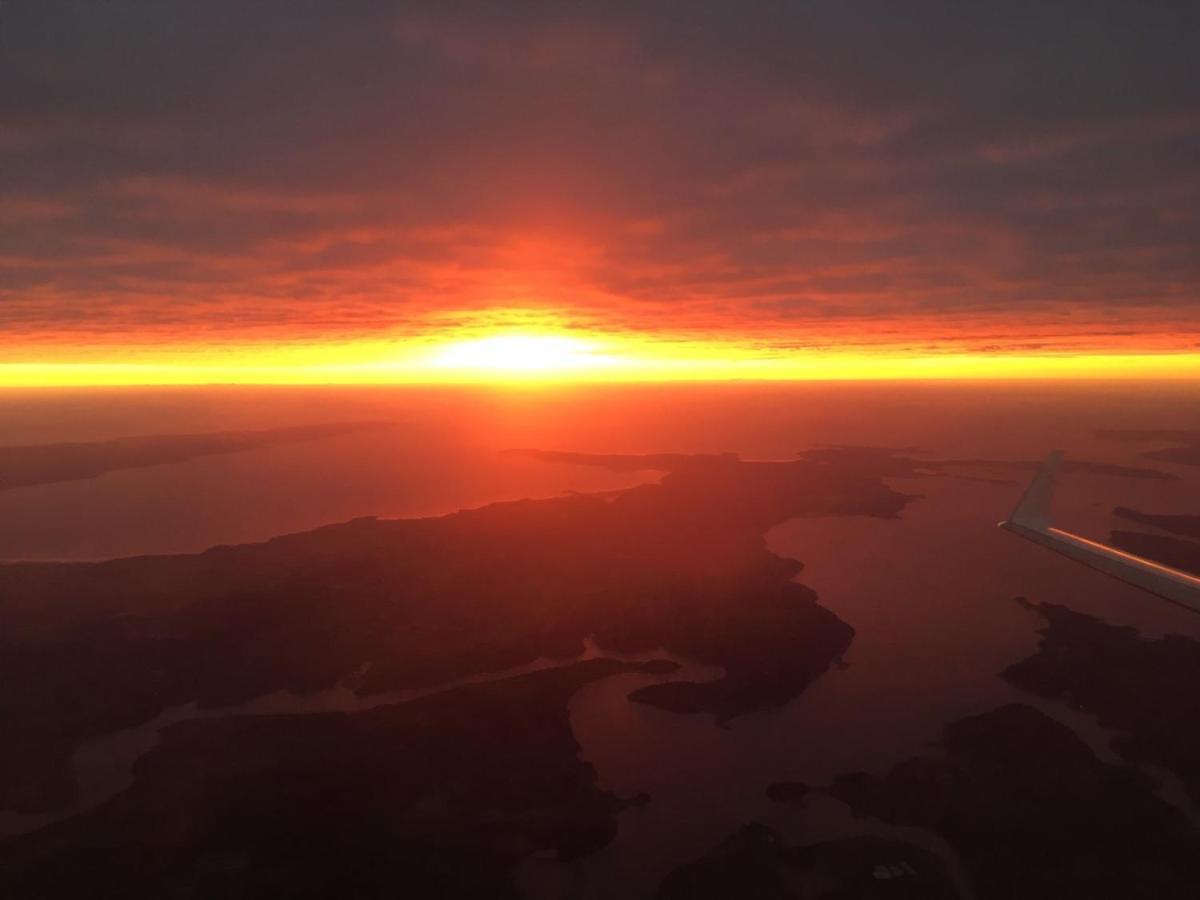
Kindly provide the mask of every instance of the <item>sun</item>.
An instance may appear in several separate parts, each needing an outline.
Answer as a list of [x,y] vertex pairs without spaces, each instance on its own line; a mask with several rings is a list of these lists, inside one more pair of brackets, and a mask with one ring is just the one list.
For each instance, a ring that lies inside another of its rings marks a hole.
[[518,377],[546,377],[585,370],[608,368],[622,364],[621,358],[601,352],[604,346],[597,341],[563,335],[501,334],[482,338],[456,341],[435,352],[430,361],[433,367],[463,372]]

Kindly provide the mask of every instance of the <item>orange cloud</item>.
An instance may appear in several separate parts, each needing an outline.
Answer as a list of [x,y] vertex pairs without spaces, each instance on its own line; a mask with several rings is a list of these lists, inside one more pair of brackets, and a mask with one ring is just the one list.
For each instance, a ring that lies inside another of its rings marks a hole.
[[[1083,45],[1068,10],[1043,9],[1038,29],[1009,29],[1000,8],[971,8],[949,18],[878,1],[860,16],[833,2],[742,10],[707,4],[601,4],[578,10],[474,4],[345,5],[322,12],[272,0],[249,5],[215,0],[197,7],[183,28],[171,3],[142,10],[134,22],[104,4],[76,10],[68,42],[40,4],[5,13],[5,27],[27,51],[9,60],[0,156],[0,366],[150,359],[236,359],[239,366],[304,352],[314,365],[413,351],[487,331],[531,327],[657,347],[709,347],[714,359],[769,360],[844,353],[943,360],[966,353],[986,357],[1139,356],[1193,352],[1200,341],[1200,87],[1197,58],[1176,36],[1195,32],[1195,13],[1172,3],[1097,20]],[[116,27],[128,52],[114,55],[106,41]],[[223,62],[214,67],[212,36],[220,34]]]

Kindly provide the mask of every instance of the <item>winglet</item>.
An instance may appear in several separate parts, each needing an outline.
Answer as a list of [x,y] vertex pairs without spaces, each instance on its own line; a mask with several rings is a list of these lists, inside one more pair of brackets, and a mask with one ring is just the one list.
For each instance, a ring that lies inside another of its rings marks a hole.
[[1038,531],[1044,531],[1050,527],[1051,518],[1050,507],[1055,485],[1056,476],[1063,454],[1061,450],[1056,450],[1049,455],[1031,482],[1007,521],[999,523],[1001,527],[1014,525]]
[[1033,479],[1008,520],[999,523],[1000,527],[1103,573],[1200,613],[1200,578],[1193,575],[1050,526],[1050,506],[1056,473],[1062,457],[1061,451],[1052,452]]

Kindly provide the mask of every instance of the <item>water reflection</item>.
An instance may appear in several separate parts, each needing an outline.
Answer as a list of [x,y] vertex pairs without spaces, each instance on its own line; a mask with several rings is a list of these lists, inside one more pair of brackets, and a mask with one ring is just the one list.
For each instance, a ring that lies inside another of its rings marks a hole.
[[[799,580],[817,589],[821,602],[857,629],[843,668],[833,668],[787,706],[737,718],[728,729],[716,728],[708,715],[682,716],[628,703],[624,696],[646,681],[642,675],[621,675],[587,686],[571,702],[571,720],[585,759],[597,766],[602,786],[619,794],[649,792],[651,804],[621,813],[616,841],[591,857],[566,864],[536,859],[523,872],[522,885],[531,898],[616,898],[649,895],[662,877],[752,820],[768,824],[793,842],[813,843],[870,833],[917,843],[938,854],[963,887],[962,868],[943,840],[919,829],[895,828],[873,819],[855,819],[841,802],[816,792],[798,810],[769,801],[764,793],[768,783],[789,779],[820,787],[849,770],[881,772],[908,756],[933,753],[945,723],[1012,702],[1030,703],[1075,730],[1105,761],[1118,762],[1109,745],[1113,734],[1082,711],[1019,692],[997,676],[1009,665],[1035,651],[1040,620],[1012,601],[1018,595],[1060,603],[1152,632],[1173,631],[1200,637],[1200,618],[1004,534],[994,527],[1021,488],[965,476],[891,480],[895,489],[921,495],[896,521],[847,516],[794,519],[765,536],[772,551],[806,562]],[[1156,508],[1179,501],[1178,483],[1076,475],[1064,480],[1062,517],[1083,531],[1102,534],[1115,498]],[[1195,814],[1177,778],[1159,778],[1161,797]]]

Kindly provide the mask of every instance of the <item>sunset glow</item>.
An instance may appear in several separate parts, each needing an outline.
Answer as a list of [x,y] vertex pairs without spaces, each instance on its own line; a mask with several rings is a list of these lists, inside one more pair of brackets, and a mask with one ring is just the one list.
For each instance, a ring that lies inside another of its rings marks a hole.
[[504,332],[490,335],[404,342],[376,342],[266,348],[253,346],[175,348],[170,352],[133,347],[119,363],[102,358],[60,363],[23,362],[0,365],[0,386],[16,387],[163,384],[508,384],[517,385],[624,382],[946,379],[1097,378],[1200,378],[1200,353],[1122,353],[994,354],[953,351],[920,354],[885,348],[871,353],[853,349],[794,352],[730,341],[669,341],[647,336]]
[[430,361],[431,367],[466,373],[473,373],[484,379],[493,374],[521,374],[554,378],[576,372],[602,369],[629,364],[629,360],[597,352],[597,342],[559,335],[503,334],[471,340],[453,342],[434,353]]
[[[331,12],[289,10],[280,29],[271,5],[226,16],[206,6],[184,16],[173,4],[74,10],[68,27],[31,5],[0,13],[13,41],[11,87],[24,99],[8,111],[0,144],[0,385],[369,381],[392,383],[960,377],[1191,377],[1200,351],[1200,186],[1193,163],[1200,121],[1186,95],[1192,55],[1139,44],[1147,31],[1113,24],[1111,64],[1085,85],[1073,73],[1093,72],[1091,50],[1030,40],[1013,71],[1000,10],[918,21],[889,6],[866,18],[831,9],[814,31],[787,5],[754,15],[712,9],[686,31],[665,11],[598,6],[560,19],[529,9],[504,15],[401,4]],[[229,30],[248,37],[227,51],[223,79],[199,79],[210,53],[199,36]],[[865,69],[834,48],[853,46],[874,61]],[[1063,35],[1077,35],[1072,16],[1053,14]],[[1164,13],[1163,34],[1189,33]]]

